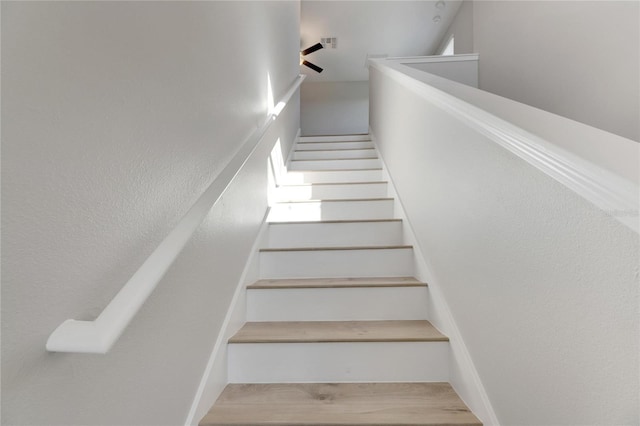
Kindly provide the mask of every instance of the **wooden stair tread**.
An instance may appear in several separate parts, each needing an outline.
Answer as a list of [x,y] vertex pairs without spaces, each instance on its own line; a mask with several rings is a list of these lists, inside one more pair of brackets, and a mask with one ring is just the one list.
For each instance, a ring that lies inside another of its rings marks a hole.
[[299,221],[269,222],[269,225],[280,225],[303,224],[329,224],[342,223],[346,224],[351,223],[365,223],[388,222],[402,222],[402,219],[392,218],[390,219],[353,219],[331,220],[321,220]]
[[442,334],[426,320],[394,320],[392,321],[302,321],[280,322],[248,322],[230,339],[228,343],[312,343],[345,342],[412,342],[449,341],[448,337]]
[[321,172],[345,172],[343,171],[349,172],[354,171],[358,172],[365,171],[380,171],[383,169],[380,167],[376,168],[359,168],[353,169],[355,168],[339,169],[315,169],[293,170],[288,170],[287,173],[289,174],[293,173],[297,173],[314,172],[312,173]]
[[226,387],[216,403],[198,425],[203,426],[238,425],[256,425],[267,424],[271,426],[336,425],[348,426],[389,425],[419,426],[436,425],[478,426],[482,424],[470,411],[448,383],[284,383],[280,384],[231,384]]
[[[298,144],[321,143],[337,143],[360,142],[372,142],[372,140],[370,139],[362,139],[358,140],[311,140],[313,141],[304,140],[298,141]],[[353,136],[357,136],[359,135],[355,135]]]
[[[297,143],[301,145],[307,144],[320,143],[337,143],[362,142],[373,142],[372,139],[342,139],[338,140],[324,139],[318,139],[316,140],[299,140]],[[333,136],[327,135],[322,137],[335,137]],[[354,136],[365,136],[363,135],[351,135]]]
[[310,135],[300,135],[300,140],[307,138],[326,137],[349,137],[366,136],[370,136],[370,134],[368,133],[349,133],[345,134],[326,134],[316,135],[318,134]]
[[357,158],[342,158],[328,159],[324,158],[314,159],[293,159],[289,161],[293,162],[314,161],[339,161],[360,160],[375,160],[379,158],[377,157],[361,157]]
[[263,252],[283,252],[306,251],[328,251],[351,250],[385,250],[408,249],[414,248],[410,245],[387,245],[385,246],[338,246],[316,247],[295,247],[273,248],[263,248],[258,251]]
[[388,287],[416,287],[427,286],[413,277],[381,277],[379,278],[321,278],[299,279],[262,279],[246,287],[249,289],[280,289],[303,288],[345,288]]
[[293,184],[286,184],[278,185],[277,188],[288,187],[306,187],[321,186],[344,185],[361,185],[384,184],[388,184],[388,181],[358,181],[356,182],[331,182],[315,183]]
[[320,203],[337,202],[353,202],[376,201],[391,201],[395,198],[387,197],[378,197],[376,198],[360,198],[338,199],[323,199],[307,200],[303,200],[281,201],[275,204],[294,204],[311,203],[315,203],[322,202]]
[[[359,150],[359,151],[366,150],[375,150],[375,148],[370,148],[364,147],[366,148],[353,148],[333,149],[325,149],[305,150],[295,150],[294,152],[327,152],[327,151],[334,152],[352,151]],[[361,141],[357,141],[355,142],[359,142]]]
[[310,138],[318,138],[322,137],[335,138],[340,138],[359,137],[363,137],[365,136],[370,137],[370,133],[349,133],[345,134],[324,134],[304,135],[300,135],[298,143],[301,143]]

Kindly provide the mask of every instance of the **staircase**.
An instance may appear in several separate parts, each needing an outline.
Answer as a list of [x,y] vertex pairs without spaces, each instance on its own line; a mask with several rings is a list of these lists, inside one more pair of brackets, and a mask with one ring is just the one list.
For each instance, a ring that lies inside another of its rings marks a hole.
[[302,137],[296,146],[286,174],[277,189],[279,202],[270,211],[266,246],[260,250],[260,280],[247,287],[247,322],[228,342],[228,385],[199,425],[203,426],[236,425],[481,425],[449,385],[449,340],[429,323],[427,313],[427,285],[414,278],[414,259],[412,247],[403,243],[402,220],[394,218],[394,200],[388,197],[389,189],[375,148],[366,134],[340,137]]

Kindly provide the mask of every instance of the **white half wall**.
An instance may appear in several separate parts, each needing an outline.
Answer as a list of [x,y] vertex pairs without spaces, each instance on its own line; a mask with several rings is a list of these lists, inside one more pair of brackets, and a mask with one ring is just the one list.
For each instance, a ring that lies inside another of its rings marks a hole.
[[[479,63],[479,87],[484,90],[585,123],[636,141],[640,141],[640,35],[639,30],[640,2],[630,1],[465,1],[441,43],[445,43],[451,34],[455,34],[455,53],[478,53],[481,59]],[[473,49],[469,50],[469,35],[472,31]]]
[[309,82],[305,81],[302,85],[301,92],[301,128],[303,136],[352,134],[367,133],[369,125],[368,119],[369,111],[369,100],[368,96],[369,86],[368,81],[330,82]]
[[476,88],[478,87],[478,55],[467,55],[432,56],[420,58],[402,60],[398,59],[393,61],[418,70],[423,71]]
[[[640,249],[637,234],[610,215],[470,127],[461,120],[381,72],[371,69],[371,130],[426,260],[448,305],[498,419],[503,425],[566,425],[639,424],[638,406],[639,340],[640,330],[638,306],[639,299],[638,260]],[[470,91],[474,89],[448,82],[449,86]]]
[[267,155],[278,138],[286,156],[299,126],[299,97],[294,97],[265,137],[269,139],[244,167],[111,351],[105,355],[47,353],[44,345],[50,333],[65,319],[94,319],[234,155],[243,142],[263,123],[274,99],[279,99],[298,75],[299,2],[249,2],[2,2],[2,370],[2,425],[183,425],[267,207]]

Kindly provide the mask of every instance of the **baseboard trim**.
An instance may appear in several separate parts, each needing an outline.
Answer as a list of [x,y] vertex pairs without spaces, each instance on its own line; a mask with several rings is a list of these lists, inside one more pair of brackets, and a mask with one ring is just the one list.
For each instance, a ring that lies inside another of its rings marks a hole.
[[[246,286],[258,280],[259,276],[260,255],[259,248],[263,246],[267,235],[268,224],[267,219],[272,208],[268,205],[259,231],[251,248],[250,255],[246,263],[239,280],[216,341],[202,376],[197,390],[185,421],[185,426],[197,426],[200,419],[204,417],[228,383],[227,358],[227,342],[244,324],[246,320]],[[287,164],[300,137],[301,130],[299,128],[284,163]],[[272,184],[277,184],[276,180]]]
[[227,341],[242,327],[246,319],[246,286],[258,280],[259,256],[259,249],[263,244],[268,224],[266,220],[271,209],[267,208],[262,224],[250,252],[250,256],[244,268],[233,296],[215,344],[209,359],[185,422],[185,426],[197,426],[200,419],[204,417],[228,383],[227,372]]

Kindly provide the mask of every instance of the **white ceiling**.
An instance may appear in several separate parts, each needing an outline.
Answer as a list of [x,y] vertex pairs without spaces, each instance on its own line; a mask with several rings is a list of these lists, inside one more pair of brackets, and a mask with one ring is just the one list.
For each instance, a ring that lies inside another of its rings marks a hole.
[[[386,54],[390,56],[420,56],[434,54],[443,35],[460,7],[461,1],[445,1],[444,9],[438,9],[435,1],[319,1],[303,0],[301,4],[301,50],[320,41],[321,37],[337,37],[337,49],[326,48],[313,53],[304,58],[323,68],[323,72],[319,74],[302,65],[300,71],[308,76],[307,81],[361,81],[368,80],[368,71],[365,65],[367,54]],[[434,23],[433,17],[440,14],[441,18],[440,23]]]

